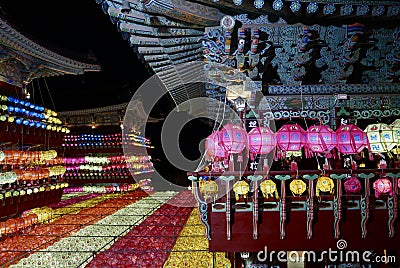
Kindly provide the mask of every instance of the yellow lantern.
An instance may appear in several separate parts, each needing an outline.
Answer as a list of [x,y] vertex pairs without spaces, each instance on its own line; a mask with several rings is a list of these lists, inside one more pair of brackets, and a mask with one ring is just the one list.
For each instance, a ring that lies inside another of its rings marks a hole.
[[394,130],[389,126],[386,124],[382,123],[378,123],[376,124],[372,124],[368,125],[364,131],[366,132],[368,138],[370,151],[373,153],[379,153],[388,152],[393,149],[396,145],[395,136]]
[[307,186],[305,182],[297,178],[296,178],[289,184],[291,192],[292,192],[293,196],[300,196],[307,190]]
[[275,182],[269,179],[266,179],[268,180],[264,180],[260,185],[260,188],[262,193],[265,198],[268,198],[269,196],[273,197],[275,194],[275,198],[278,199],[279,197],[276,184],[275,183]]
[[246,198],[249,191],[249,184],[246,182],[242,180],[237,182],[236,182],[233,187],[233,191],[235,192],[235,196],[236,200],[239,200],[239,196],[241,195],[245,198]]

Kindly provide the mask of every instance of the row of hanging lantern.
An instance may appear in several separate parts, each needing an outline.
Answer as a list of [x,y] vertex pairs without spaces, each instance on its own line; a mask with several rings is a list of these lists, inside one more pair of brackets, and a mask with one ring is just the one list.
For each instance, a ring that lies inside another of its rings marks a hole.
[[239,154],[238,162],[241,162],[241,154],[246,147],[249,151],[251,156],[269,154],[275,147],[279,151],[281,156],[285,157],[286,153],[295,152],[299,152],[304,146],[306,156],[321,155],[328,157],[332,157],[332,149],[336,147],[339,152],[343,154],[359,154],[365,147],[372,153],[394,152],[398,154],[399,150],[394,148],[400,144],[400,119],[398,119],[390,125],[380,123],[368,125],[364,131],[354,124],[341,125],[336,131],[325,125],[316,125],[309,127],[307,131],[302,128],[299,124],[293,123],[284,125],[275,133],[268,127],[258,127],[254,128],[248,133],[239,125],[228,124],[222,127],[222,129],[211,134],[206,140],[206,160],[211,161],[225,161],[234,154]]

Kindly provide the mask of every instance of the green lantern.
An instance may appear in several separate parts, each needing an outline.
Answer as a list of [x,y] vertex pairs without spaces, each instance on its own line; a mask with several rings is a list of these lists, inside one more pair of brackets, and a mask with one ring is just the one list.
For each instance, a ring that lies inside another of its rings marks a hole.
[[393,149],[396,145],[395,134],[394,130],[389,126],[386,124],[382,123],[378,123],[376,124],[372,124],[368,125],[364,131],[366,132],[368,138],[369,144],[369,148],[372,153],[379,153],[388,152]]
[[390,125],[394,133],[394,138],[397,148],[396,147],[393,151],[398,154],[400,151],[400,119],[397,119]]

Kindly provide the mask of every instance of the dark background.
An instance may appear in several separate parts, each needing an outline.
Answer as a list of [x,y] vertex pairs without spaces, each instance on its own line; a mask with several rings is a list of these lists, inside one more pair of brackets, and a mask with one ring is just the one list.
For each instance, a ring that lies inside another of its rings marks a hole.
[[[59,54],[79,61],[101,65],[103,71],[86,73],[82,75],[67,75],[37,79],[27,87],[32,92],[32,84],[35,89],[35,98],[39,98],[38,89],[41,89],[45,107],[53,108],[45,82],[46,81],[57,111],[71,110],[91,108],[128,102],[137,88],[151,75],[144,63],[139,60],[127,41],[123,40],[115,25],[111,23],[108,15],[104,14],[100,5],[96,4],[94,0],[80,0],[58,1],[42,0],[30,1],[0,0],[0,16],[14,28],[35,42]],[[40,103],[41,99],[35,100]]]

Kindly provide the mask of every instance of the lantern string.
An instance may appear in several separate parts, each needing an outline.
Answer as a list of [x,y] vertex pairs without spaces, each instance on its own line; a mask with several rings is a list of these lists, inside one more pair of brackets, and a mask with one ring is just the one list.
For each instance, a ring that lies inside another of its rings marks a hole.
[[54,111],[56,111],[55,105],[53,99],[49,88],[47,84],[46,78],[44,77],[43,79],[47,90],[52,104]]

